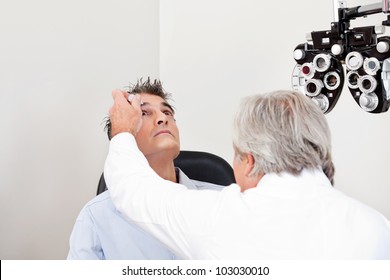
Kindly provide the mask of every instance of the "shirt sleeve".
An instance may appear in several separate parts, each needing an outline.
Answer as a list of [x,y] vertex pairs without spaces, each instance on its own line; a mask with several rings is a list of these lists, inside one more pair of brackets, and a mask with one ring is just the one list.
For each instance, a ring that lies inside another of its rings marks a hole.
[[115,206],[125,217],[135,223],[165,244],[177,254],[184,258],[192,258],[191,247],[198,246],[199,238],[203,238],[212,232],[214,225],[208,217],[217,217],[220,193],[212,190],[189,190],[182,185],[165,180],[158,176],[150,166],[143,154],[139,151],[133,136],[128,133],[122,133],[115,136],[111,141],[108,155],[106,160],[104,172],[107,186]]
[[70,239],[70,247],[67,258],[69,260],[99,260],[104,259],[104,255],[95,226],[87,210],[83,208],[78,217],[73,228]]

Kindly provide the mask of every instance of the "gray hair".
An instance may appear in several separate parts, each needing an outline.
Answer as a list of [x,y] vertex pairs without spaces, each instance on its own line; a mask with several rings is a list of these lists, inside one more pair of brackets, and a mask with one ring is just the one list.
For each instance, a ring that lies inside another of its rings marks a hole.
[[252,154],[255,160],[255,165],[250,175],[257,175],[261,173],[279,173],[284,171],[297,175],[305,168],[316,168],[320,166],[333,185],[334,169],[331,153],[331,138],[329,126],[323,113],[315,103],[301,93],[289,90],[266,93],[245,98],[242,102],[234,121],[233,144],[238,158],[247,153]]

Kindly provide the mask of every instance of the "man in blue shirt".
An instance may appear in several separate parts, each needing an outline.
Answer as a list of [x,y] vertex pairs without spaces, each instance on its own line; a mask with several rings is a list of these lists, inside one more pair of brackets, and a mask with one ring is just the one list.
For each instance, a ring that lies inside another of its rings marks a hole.
[[[70,248],[67,259],[138,259],[176,259],[175,255],[153,237],[135,225],[128,221],[115,208],[107,190],[94,198],[85,205],[78,216],[70,238]],[[179,132],[174,119],[174,110],[168,102],[169,94],[164,91],[160,81],[156,80],[152,83],[149,78],[144,83],[141,78],[128,92],[140,94],[143,102],[141,106],[143,118],[142,126],[136,136],[136,141],[139,148],[144,154],[153,170],[161,177],[167,180],[185,185],[188,189],[204,189],[221,190],[221,186],[189,179],[180,169],[174,167],[173,161],[178,155],[180,151],[180,145]],[[106,128],[111,139],[110,121],[108,120]]]

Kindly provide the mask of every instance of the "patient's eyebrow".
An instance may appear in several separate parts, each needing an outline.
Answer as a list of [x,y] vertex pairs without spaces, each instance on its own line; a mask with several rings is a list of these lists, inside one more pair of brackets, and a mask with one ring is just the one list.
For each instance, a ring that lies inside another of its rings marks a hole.
[[175,112],[174,108],[168,103],[166,102],[162,102],[162,105],[169,108],[173,113]]
[[[165,102],[161,102],[160,104],[164,107],[166,107],[170,109],[174,114],[175,110],[174,109],[169,103]],[[146,106],[150,106],[152,105],[148,102],[143,102],[139,105],[142,107]]]

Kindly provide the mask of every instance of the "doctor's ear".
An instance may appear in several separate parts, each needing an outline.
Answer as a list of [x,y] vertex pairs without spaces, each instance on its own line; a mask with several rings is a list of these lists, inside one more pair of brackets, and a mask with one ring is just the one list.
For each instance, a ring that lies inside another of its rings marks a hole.
[[246,153],[242,156],[242,161],[244,161],[245,162],[244,175],[248,177],[252,170],[253,170],[255,162],[255,159],[252,154]]

